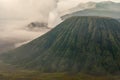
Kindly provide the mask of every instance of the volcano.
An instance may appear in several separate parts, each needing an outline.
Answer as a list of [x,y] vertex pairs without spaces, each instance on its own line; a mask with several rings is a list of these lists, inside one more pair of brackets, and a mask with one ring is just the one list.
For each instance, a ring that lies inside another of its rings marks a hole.
[[120,22],[117,20],[110,18],[106,17],[90,16],[84,16],[80,17],[75,16],[77,17],[72,17],[66,20],[47,33],[40,37],[34,40],[29,43],[22,46],[14,50],[8,52],[1,55],[1,58],[4,62],[19,66],[20,67],[28,69],[34,69],[38,70],[42,72],[76,72],[95,73],[119,73],[120,71]]

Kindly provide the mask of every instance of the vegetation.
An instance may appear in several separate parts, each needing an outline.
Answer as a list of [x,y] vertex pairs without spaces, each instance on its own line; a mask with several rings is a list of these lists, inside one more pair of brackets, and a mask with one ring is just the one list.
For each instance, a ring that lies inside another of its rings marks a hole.
[[8,73],[3,73],[1,74],[0,72],[0,80],[119,80],[120,78],[120,76],[113,76],[109,75],[105,76],[107,75],[103,76],[96,76],[98,75],[95,76],[83,74],[81,74],[77,73],[79,74],[72,73],[74,74],[62,73],[44,73],[34,72],[30,71],[32,72],[28,71],[29,72],[25,71],[21,71],[23,72],[17,72],[12,74]]
[[16,49],[0,56],[6,62],[17,66],[20,67],[28,69],[35,69],[40,71],[41,72],[67,72],[71,73],[72,72],[77,73],[81,72],[82,73],[97,74],[101,75],[106,74],[119,74],[120,72],[120,24],[117,20],[109,18],[103,17],[92,17],[85,16],[81,17],[72,17],[68,19],[56,27],[52,30],[41,37],[38,38],[34,40],[29,43],[22,46]]

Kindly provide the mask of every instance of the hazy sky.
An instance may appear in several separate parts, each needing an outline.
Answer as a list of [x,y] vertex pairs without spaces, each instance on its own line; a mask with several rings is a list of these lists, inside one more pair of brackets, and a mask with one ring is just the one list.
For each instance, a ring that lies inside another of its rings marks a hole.
[[[82,2],[97,1],[95,2],[104,1],[110,1],[110,0],[0,0],[0,20],[3,19],[17,20],[18,18],[18,20],[25,19],[34,20],[32,21],[36,20],[40,20],[44,21],[42,20],[46,21],[48,19],[49,13],[54,7],[55,9],[56,4],[58,5],[58,7],[59,11],[68,9],[77,5],[78,4],[80,3],[78,2]],[[120,2],[120,0],[112,0],[111,1]],[[57,1],[59,1],[58,4],[56,2]]]
[[[7,41],[14,43],[15,41],[18,44],[25,41],[28,41],[41,35],[48,31],[49,30],[43,30],[39,32],[28,31],[24,30],[24,27],[31,22],[37,21],[44,22],[49,22],[49,26],[57,25],[55,24],[61,22],[60,18],[58,17],[60,16],[59,12],[61,12],[73,7],[74,7],[80,3],[81,2],[86,2],[93,1],[97,2],[104,1],[111,1],[109,0],[0,0],[0,43],[7,43]],[[110,0],[116,2],[120,2],[120,0]],[[0,46],[1,48],[1,44]],[[6,42],[3,42],[4,41]]]
[[[56,3],[55,1],[57,0],[0,0],[0,16],[1,14],[0,19],[2,15],[2,18],[16,18],[14,19],[19,18],[21,19],[21,17],[26,19],[27,18],[31,18],[35,19],[37,17],[42,18],[44,16],[48,16],[49,10],[50,12],[55,5]],[[68,8],[72,7],[76,5],[80,2],[97,1],[95,2],[104,1],[106,0],[59,0],[58,7],[61,9]],[[120,2],[120,0],[112,0],[110,1]],[[109,1],[111,0],[107,0],[105,1]]]

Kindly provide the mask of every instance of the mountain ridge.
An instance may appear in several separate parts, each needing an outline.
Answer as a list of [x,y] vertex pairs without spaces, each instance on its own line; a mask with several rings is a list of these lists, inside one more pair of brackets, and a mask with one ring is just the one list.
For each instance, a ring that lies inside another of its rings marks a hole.
[[73,8],[68,10],[68,13],[62,16],[62,19],[64,19],[68,18],[72,16],[101,16],[102,18],[102,16],[106,17],[104,16],[109,17],[116,18],[120,18],[119,13],[120,15],[119,7],[120,9],[120,3],[118,3],[110,1],[107,1],[103,2],[96,2],[98,3],[94,2],[88,2],[83,4],[85,5],[80,4],[77,6]]
[[6,62],[28,69],[36,69],[42,72],[77,72],[94,73],[98,73],[102,74],[107,73],[119,73],[120,71],[120,62],[119,64],[120,58],[120,24],[117,20],[110,18],[106,17],[86,16],[77,17],[72,17],[66,20],[50,31],[44,35],[36,39],[31,42],[16,49],[0,56]]

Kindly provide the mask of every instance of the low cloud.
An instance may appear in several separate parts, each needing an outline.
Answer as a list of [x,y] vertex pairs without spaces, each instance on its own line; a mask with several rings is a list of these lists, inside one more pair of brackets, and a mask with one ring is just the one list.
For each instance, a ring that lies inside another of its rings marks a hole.
[[[66,10],[67,10],[78,5],[81,2],[96,1],[94,0],[60,0],[0,0],[0,52],[16,47],[17,47],[30,41],[44,34],[51,29],[43,29],[39,31],[30,31],[25,29],[26,26],[32,22],[44,22],[48,23],[48,27],[52,28],[54,27],[62,21],[60,18],[60,16],[65,14]],[[96,0],[99,1],[105,1],[103,0]],[[116,1],[120,1],[118,0],[113,0]]]
[[49,12],[51,12],[56,5],[56,1],[54,0],[49,0],[49,3],[48,0],[0,0],[0,52],[2,52],[7,50],[12,49],[26,43],[27,42],[32,40],[38,37],[39,36],[43,35],[45,33],[51,29],[45,29],[47,28],[37,31],[30,31],[25,29],[26,26],[32,22],[46,22],[46,23],[48,22]]

